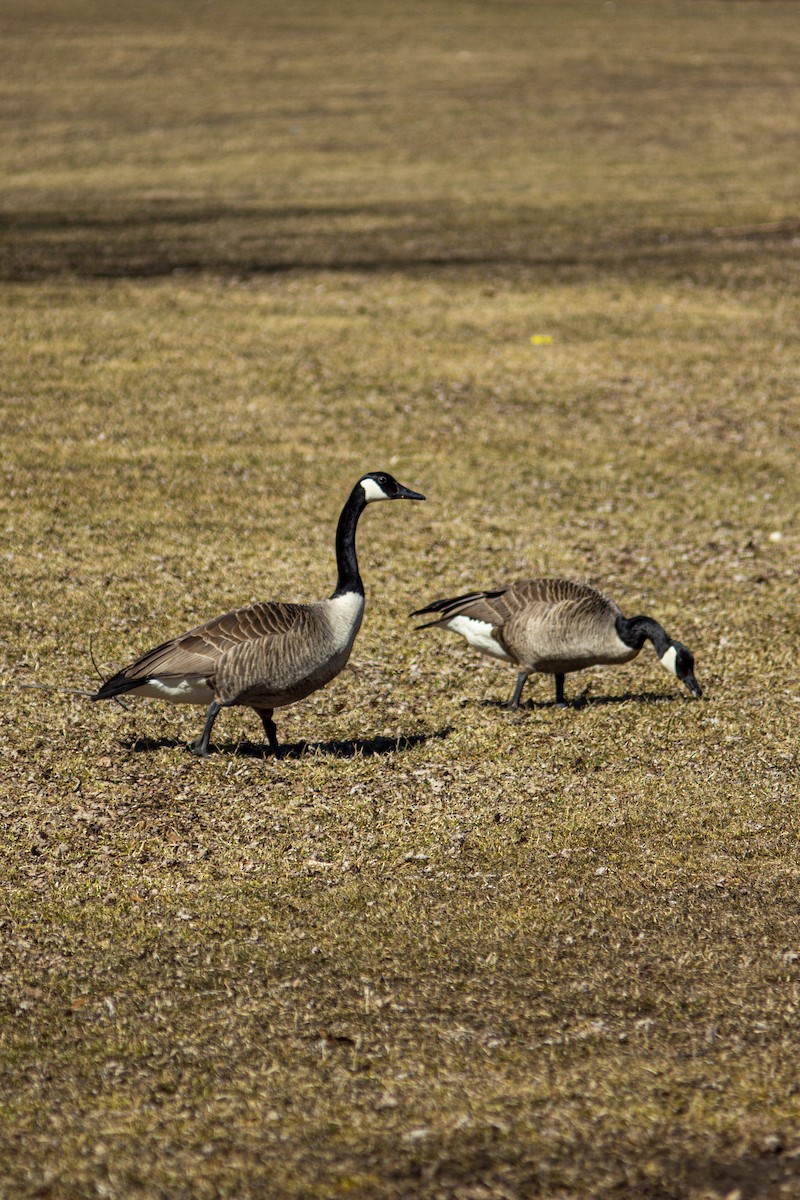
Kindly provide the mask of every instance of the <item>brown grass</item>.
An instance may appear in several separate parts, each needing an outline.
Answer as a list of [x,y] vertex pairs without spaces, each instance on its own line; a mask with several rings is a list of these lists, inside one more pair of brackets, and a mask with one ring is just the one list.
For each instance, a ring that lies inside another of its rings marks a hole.
[[[800,1191],[797,716],[798,428],[796,155],[798,28],[791,3],[477,3],[322,6],[140,4],[125,10],[13,2],[3,14],[3,414],[2,779],[0,783],[0,1195],[211,1197],[688,1200],[793,1196]],[[199,620],[254,598],[316,599],[331,590],[335,515],[358,474],[382,466],[428,494],[428,504],[370,509],[358,535],[369,604],[351,673],[278,718],[286,759],[262,758],[259,722],[245,711],[221,716],[210,761],[185,754],[203,714],[141,702],[131,712],[19,688],[30,680],[91,687],[90,639],[105,672]],[[435,596],[542,572],[593,580],[631,611],[651,612],[694,650],[705,699],[693,704],[652,658],[568,679],[583,708],[555,710],[549,681],[532,682],[519,715],[500,711],[514,677],[436,630],[417,635],[405,614]]]

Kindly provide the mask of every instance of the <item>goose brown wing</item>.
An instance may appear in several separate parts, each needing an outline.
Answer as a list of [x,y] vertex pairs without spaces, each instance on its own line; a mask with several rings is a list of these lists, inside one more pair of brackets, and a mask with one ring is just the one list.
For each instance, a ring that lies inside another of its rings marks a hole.
[[610,617],[614,620],[621,611],[616,603],[591,585],[558,578],[544,578],[516,582],[507,589],[505,600],[510,615],[509,620],[537,621],[547,618],[596,621]]
[[255,604],[231,611],[149,651],[105,683],[94,696],[99,700],[133,688],[150,678],[168,679],[172,678],[199,679],[212,677],[224,655],[244,643],[252,643],[265,639],[282,637],[304,623],[308,610],[304,605],[274,602]]
[[502,625],[523,611],[530,612],[549,610],[557,606],[575,606],[588,613],[612,610],[615,614],[621,611],[616,604],[591,585],[558,578],[542,578],[518,581],[502,589],[491,591],[477,591],[453,598],[438,600],[412,613],[412,616],[433,613],[439,614],[433,624],[443,623],[455,616],[462,615],[494,625]]
[[434,601],[427,606],[413,612],[412,616],[433,613],[438,614],[435,620],[418,628],[424,628],[445,623],[454,617],[461,615],[497,626],[502,625],[510,613],[505,601],[506,589],[494,591],[484,591],[468,593],[462,596]]
[[548,607],[565,603],[578,603],[604,610],[609,605],[617,606],[592,585],[559,578],[540,578],[538,579],[517,581],[508,588],[506,594],[509,607],[515,610],[521,607],[537,606],[541,605]]
[[617,604],[591,585],[560,579],[545,579],[518,581],[508,589],[505,599],[511,614],[499,635],[503,645],[518,655],[540,654],[544,645],[551,650],[557,645],[566,653],[575,645],[585,645],[587,638],[595,641],[613,627],[621,610]]

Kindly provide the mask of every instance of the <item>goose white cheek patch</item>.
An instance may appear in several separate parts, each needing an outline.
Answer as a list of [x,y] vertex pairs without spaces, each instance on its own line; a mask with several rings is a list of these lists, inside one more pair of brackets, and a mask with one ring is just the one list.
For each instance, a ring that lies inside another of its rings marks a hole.
[[671,673],[677,676],[676,664],[677,652],[675,646],[669,646],[660,660],[661,664]]
[[390,499],[376,481],[370,477],[361,481],[361,485],[364,492],[366,502],[385,500]]

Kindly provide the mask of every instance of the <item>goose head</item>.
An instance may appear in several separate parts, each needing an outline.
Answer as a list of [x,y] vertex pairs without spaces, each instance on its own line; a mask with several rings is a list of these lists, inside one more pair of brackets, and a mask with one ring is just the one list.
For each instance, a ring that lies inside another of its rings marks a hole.
[[700,698],[703,694],[694,674],[694,658],[690,650],[681,643],[670,639],[666,650],[660,657],[661,664],[671,673],[681,680],[695,698]]
[[425,499],[425,496],[406,487],[395,480],[393,476],[385,472],[370,472],[362,477],[359,482],[363,491],[365,503],[384,500],[392,500],[403,499],[420,501]]

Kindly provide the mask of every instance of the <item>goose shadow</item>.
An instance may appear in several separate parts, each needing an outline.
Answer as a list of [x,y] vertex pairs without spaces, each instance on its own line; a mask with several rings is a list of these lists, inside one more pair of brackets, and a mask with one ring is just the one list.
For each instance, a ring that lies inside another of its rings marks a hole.
[[[644,704],[653,704],[692,699],[688,695],[684,697],[678,692],[656,692],[652,691],[640,692],[627,691],[621,694],[589,696],[585,690],[574,698],[567,700],[566,708],[578,710],[591,706],[602,706],[634,702]],[[558,707],[557,702],[553,699],[544,701],[532,700],[522,701],[519,706],[519,711],[542,711]],[[492,699],[485,699],[478,702],[481,707],[498,709],[507,711],[507,701]]]
[[[317,742],[311,742],[304,739],[297,742],[281,744],[279,761],[290,759],[295,760],[314,755],[345,759],[360,757],[366,758],[400,752],[404,752],[426,743],[447,738],[453,730],[450,725],[429,733],[406,734],[392,737],[382,735],[367,739],[332,740]],[[260,759],[273,757],[265,742],[247,741],[212,743],[212,758],[218,755]],[[122,747],[135,753],[151,753],[161,749],[188,749],[188,743],[182,739],[167,736],[158,738],[148,737],[138,737],[121,742]]]

